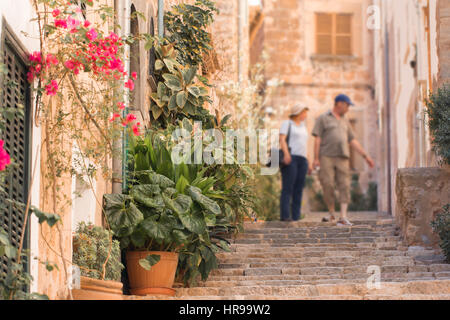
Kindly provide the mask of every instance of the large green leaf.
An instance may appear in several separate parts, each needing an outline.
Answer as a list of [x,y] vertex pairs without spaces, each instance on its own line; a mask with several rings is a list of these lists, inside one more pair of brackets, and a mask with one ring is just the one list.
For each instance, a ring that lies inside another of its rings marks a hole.
[[180,91],[176,96],[176,102],[178,107],[183,108],[185,106],[187,99],[187,95],[184,91]]
[[189,181],[182,175],[181,175],[178,180],[177,184],[176,185],[176,190],[180,193],[184,193],[186,188],[189,184]]
[[138,202],[147,206],[151,208],[159,209],[164,207],[164,202],[161,195],[161,187],[157,184],[144,184],[142,185],[138,185],[132,187],[130,195]]
[[138,224],[143,221],[144,217],[142,213],[138,209],[131,200],[131,196],[120,194],[104,194],[105,212],[107,219],[109,225],[116,236],[120,237],[130,235]]
[[198,98],[200,95],[200,89],[198,87],[194,86],[191,86],[187,87],[188,92],[194,96],[196,98]]
[[177,108],[177,94],[173,94],[170,98],[168,105],[168,109],[171,110],[176,110]]
[[187,84],[191,83],[195,76],[197,72],[197,68],[196,66],[192,66],[183,72],[183,77],[186,84]]
[[161,257],[159,255],[152,254],[147,256],[144,259],[140,259],[139,262],[140,266],[146,270],[149,271],[151,268],[153,266],[159,262]]
[[165,85],[169,88],[174,91],[180,91],[182,88],[180,79],[176,76],[168,73],[166,73],[162,75],[165,80]]
[[206,224],[204,220],[203,215],[197,210],[191,211],[192,199],[188,196],[181,194],[177,194],[176,198],[172,199],[163,194],[163,197],[166,204],[179,218],[183,224],[188,230],[197,234],[202,234],[206,229]]
[[187,194],[196,202],[200,204],[203,208],[213,214],[217,215],[221,214],[221,210],[219,205],[213,200],[202,194],[201,189],[198,188],[193,186],[188,186],[186,189]]
[[151,217],[146,219],[142,222],[140,226],[145,233],[148,237],[155,240],[159,243],[161,243],[168,240],[170,233],[168,228],[166,225],[155,220],[154,217]]

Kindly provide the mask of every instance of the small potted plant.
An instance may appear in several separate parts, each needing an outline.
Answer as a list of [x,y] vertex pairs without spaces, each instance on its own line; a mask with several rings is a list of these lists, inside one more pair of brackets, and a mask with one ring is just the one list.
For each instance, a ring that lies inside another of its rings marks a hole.
[[123,285],[120,281],[121,277],[121,272],[124,267],[120,260],[120,246],[119,241],[112,239],[112,232],[98,226],[81,222],[78,226],[73,239],[73,263],[80,268],[80,287],[72,290],[72,294],[75,300],[123,300],[122,289]]

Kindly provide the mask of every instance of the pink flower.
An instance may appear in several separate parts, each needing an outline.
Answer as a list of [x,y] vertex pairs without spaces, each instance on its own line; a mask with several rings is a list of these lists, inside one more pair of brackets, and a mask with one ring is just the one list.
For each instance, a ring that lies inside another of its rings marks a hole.
[[58,59],[53,55],[52,54],[48,54],[46,58],[46,64],[49,65],[51,64],[56,65],[59,63]]
[[89,40],[94,41],[97,37],[98,35],[95,29],[93,28],[91,28],[86,34],[86,36]]
[[4,141],[2,140],[0,140],[0,171],[1,171],[5,170],[6,166],[10,164],[10,157],[8,153],[3,149]]
[[132,72],[131,75],[134,80],[138,79],[137,78],[137,73],[136,72]]
[[116,113],[115,112],[109,120],[111,122],[113,122],[116,118],[120,118],[120,114]]
[[46,94],[50,96],[54,96],[56,93],[58,89],[58,85],[56,80],[52,80],[50,84],[46,85],[45,90],[46,88]]
[[55,27],[60,27],[66,29],[67,27],[67,21],[64,19],[56,19],[55,22]]
[[55,18],[60,14],[60,10],[58,9],[54,9],[52,12],[53,17],[55,17]]
[[65,62],[64,65],[67,68],[71,70],[73,70],[74,69],[76,65],[74,61],[73,60],[69,60]]
[[128,123],[133,121],[136,120],[136,116],[134,114],[130,113],[131,114],[127,114],[126,118],[126,122]]
[[138,122],[132,126],[132,130],[134,135],[137,136],[141,135],[140,134],[139,130],[140,122]]
[[32,63],[33,62],[41,63],[42,61],[41,53],[36,51],[31,54],[30,54],[29,59]]
[[28,82],[29,82],[31,83],[34,79],[34,73],[31,71],[30,70],[27,74],[27,78]]
[[118,102],[117,105],[120,110],[124,110],[125,108],[125,106],[123,102]]
[[134,89],[134,82],[130,79],[125,83],[125,87],[129,89],[131,91],[135,90]]
[[39,73],[40,72],[42,67],[41,64],[37,64],[35,67],[36,74],[37,73]]
[[118,35],[113,32],[111,32],[109,36],[109,38],[112,42],[113,43],[117,42],[119,39]]
[[91,24],[87,19],[84,23],[84,27],[87,27],[85,28],[89,27],[90,23]]
[[76,28],[82,23],[78,20],[74,19],[73,18],[69,16],[67,19],[68,25],[71,28]]

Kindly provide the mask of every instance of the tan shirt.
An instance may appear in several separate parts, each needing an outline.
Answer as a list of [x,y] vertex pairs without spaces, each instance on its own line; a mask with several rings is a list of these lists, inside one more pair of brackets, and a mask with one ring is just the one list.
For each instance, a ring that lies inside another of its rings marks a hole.
[[313,136],[321,138],[319,156],[336,157],[350,158],[350,148],[349,143],[355,138],[349,122],[346,118],[342,117],[338,120],[330,110],[317,118],[312,133]]

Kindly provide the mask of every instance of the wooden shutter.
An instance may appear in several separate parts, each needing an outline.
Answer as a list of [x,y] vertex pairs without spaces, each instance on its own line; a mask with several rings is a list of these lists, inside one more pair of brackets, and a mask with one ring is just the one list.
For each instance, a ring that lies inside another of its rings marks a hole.
[[[6,38],[4,42],[2,51],[3,59],[7,72],[2,81],[1,101],[2,107],[13,108],[19,109],[19,105],[25,106],[24,115],[16,115],[12,120],[6,120],[6,127],[1,137],[5,142],[4,147],[14,161],[16,165],[9,168],[10,172],[7,176],[5,182],[5,190],[7,198],[26,203],[28,195],[29,165],[29,147],[30,143],[29,132],[29,122],[30,118],[29,111],[30,94],[27,79],[27,67],[16,50],[14,44]],[[0,195],[0,227],[8,233],[11,244],[18,247],[20,242],[24,221],[24,208],[15,206],[5,201],[5,195]],[[4,257],[0,259],[0,274],[7,271],[7,259]],[[24,248],[28,247],[27,237],[25,237]]]
[[352,14],[321,13],[316,13],[316,54],[333,55],[352,55]]
[[[155,66],[156,56],[155,49],[152,45],[152,47],[149,52],[149,76],[153,76],[155,71]],[[149,34],[152,36],[154,36],[155,32],[154,22],[154,18],[152,16],[150,19],[150,27]]]
[[333,18],[332,14],[318,13],[316,16],[316,54],[333,54],[333,44],[332,46],[333,41],[332,37],[333,33]]
[[352,55],[352,36],[351,31],[352,27],[351,22],[352,24],[352,15],[348,14],[336,14],[336,50],[335,55]]

